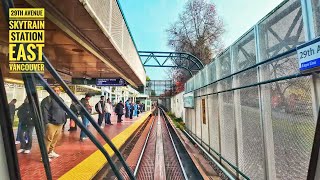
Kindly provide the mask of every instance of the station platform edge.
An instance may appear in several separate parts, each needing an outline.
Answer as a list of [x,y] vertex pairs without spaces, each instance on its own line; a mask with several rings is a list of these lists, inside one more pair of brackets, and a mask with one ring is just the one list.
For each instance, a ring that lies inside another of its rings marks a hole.
[[[68,180],[73,179],[82,180],[86,180],[94,178],[97,173],[106,165],[107,161],[103,154],[98,150],[97,150],[73,168],[60,177],[59,180]],[[142,117],[116,136],[112,139],[112,141],[118,150],[119,149],[120,149],[131,136],[143,123],[149,116],[152,112],[146,112]],[[114,154],[113,150],[110,148],[108,144],[105,144],[104,147],[110,156],[113,156]]]

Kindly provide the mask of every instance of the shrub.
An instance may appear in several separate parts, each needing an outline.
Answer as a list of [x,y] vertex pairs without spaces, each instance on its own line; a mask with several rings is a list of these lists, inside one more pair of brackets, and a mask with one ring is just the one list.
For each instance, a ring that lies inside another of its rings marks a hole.
[[183,122],[183,119],[181,118],[176,118],[175,120],[180,123],[181,122]]

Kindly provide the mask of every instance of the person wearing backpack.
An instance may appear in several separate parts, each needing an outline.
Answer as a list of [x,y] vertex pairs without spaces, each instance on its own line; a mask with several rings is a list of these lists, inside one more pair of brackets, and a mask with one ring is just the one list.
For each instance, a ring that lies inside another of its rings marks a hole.
[[[62,131],[62,127],[66,120],[66,113],[60,105],[51,97],[50,97],[48,101],[46,101],[43,108],[45,112],[43,113],[44,115],[43,119],[45,124],[46,124],[45,141],[46,146],[49,158],[49,161],[51,161],[50,157],[51,158],[56,158],[60,156],[60,155],[55,152],[54,150]],[[62,101],[64,100],[60,97],[61,91],[59,87],[54,87],[53,89],[54,91]]]
[[35,126],[34,121],[32,117],[31,108],[28,99],[26,98],[24,102],[19,108],[17,113],[19,120],[20,124],[21,122],[21,127],[19,135],[20,140],[23,139],[27,138],[27,141],[25,140],[20,141],[20,149],[16,152],[19,153],[23,153],[28,154],[31,152],[32,144],[32,134]]
[[120,123],[124,120],[121,119],[123,114],[124,114],[123,111],[124,106],[121,100],[120,101],[116,106],[115,109],[115,113],[117,114],[118,118],[117,119],[117,123]]
[[102,127],[102,123],[105,115],[105,105],[104,96],[102,96],[101,95],[100,100],[95,106],[96,113],[97,111],[98,113],[98,125],[101,127],[99,128],[104,128]]
[[[80,108],[78,104],[76,104],[73,100],[72,103],[70,106],[70,108],[77,117],[79,116],[80,112]],[[77,125],[74,120],[70,117],[70,129],[67,131],[76,131],[77,129]]]
[[50,95],[46,97],[41,101],[40,105],[42,118],[43,120],[40,125],[43,131],[45,137],[46,129],[46,125],[45,118],[43,118],[48,116],[49,109],[47,109],[47,104],[50,104],[52,99]]

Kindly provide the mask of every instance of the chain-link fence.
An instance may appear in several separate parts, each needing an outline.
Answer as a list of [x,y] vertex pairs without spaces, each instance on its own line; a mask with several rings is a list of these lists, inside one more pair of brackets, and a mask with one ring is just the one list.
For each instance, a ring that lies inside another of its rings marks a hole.
[[[320,35],[319,24],[320,0],[288,0],[283,2],[232,45],[216,58],[203,70],[190,79],[185,85],[186,93],[195,92],[195,109],[185,108],[185,121],[187,129],[205,147],[228,169],[241,179],[247,177],[251,179],[306,179],[307,175],[316,124],[318,106],[317,91],[319,80],[316,74],[300,74],[295,47]],[[207,120],[204,124],[203,116],[207,116]],[[221,160],[220,155],[226,160]],[[205,105],[201,102],[205,100]]]

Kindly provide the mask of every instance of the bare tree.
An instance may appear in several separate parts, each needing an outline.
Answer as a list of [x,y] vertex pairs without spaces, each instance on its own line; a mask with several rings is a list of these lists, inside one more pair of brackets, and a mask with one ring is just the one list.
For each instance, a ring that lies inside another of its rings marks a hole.
[[[215,5],[212,3],[205,0],[189,0],[186,4],[183,12],[179,15],[179,19],[174,23],[170,27],[167,31],[168,35],[168,45],[173,47],[175,51],[182,52],[187,52],[192,54],[200,59],[204,64],[208,64],[211,60],[214,54],[221,52],[222,48],[221,37],[224,32],[224,26],[222,20],[218,17]],[[177,87],[177,89],[183,90],[184,83],[191,77],[185,70],[180,69],[176,69],[172,71],[174,80],[177,85],[183,87]]]
[[221,37],[224,32],[223,24],[222,20],[218,17],[215,5],[211,3],[204,0],[190,0],[186,3],[185,10],[179,15],[179,19],[167,30],[169,36],[168,41],[168,45],[172,47],[177,51],[189,52],[197,57],[202,60],[204,64],[208,64],[214,54],[218,53],[222,48]]

